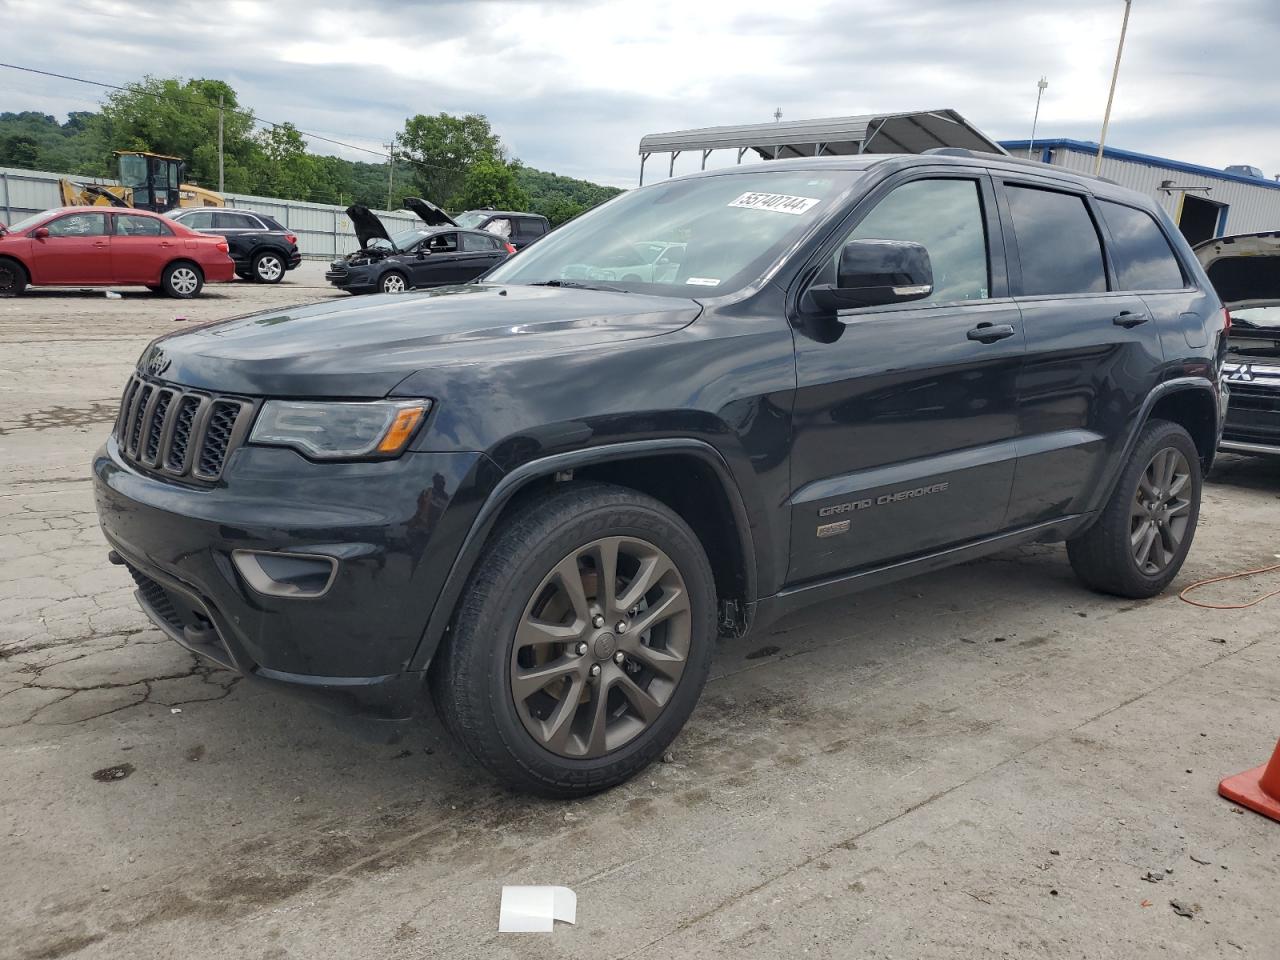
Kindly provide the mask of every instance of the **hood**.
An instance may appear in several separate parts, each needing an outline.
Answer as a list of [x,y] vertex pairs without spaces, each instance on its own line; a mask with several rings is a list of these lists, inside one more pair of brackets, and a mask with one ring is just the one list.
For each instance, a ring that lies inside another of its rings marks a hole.
[[539,352],[565,352],[587,347],[607,347],[623,341],[662,335],[682,328],[697,318],[702,306],[694,300],[579,289],[473,284],[398,295],[378,295],[282,309],[214,323],[160,338],[145,351],[139,363],[166,381],[218,392],[289,397],[383,397],[411,373],[451,366],[450,377],[465,376],[468,365],[498,363]]
[[1193,249],[1224,305],[1231,310],[1244,308],[1280,305],[1280,231],[1231,236],[1213,239],[1196,245]]
[[457,226],[456,221],[440,208],[433,204],[420,198],[411,198],[404,198],[403,207],[412,211],[429,226]]
[[381,239],[390,243],[390,237],[381,221],[365,205],[354,204],[345,209],[346,214],[353,224],[356,236],[361,249],[365,249],[373,239]]

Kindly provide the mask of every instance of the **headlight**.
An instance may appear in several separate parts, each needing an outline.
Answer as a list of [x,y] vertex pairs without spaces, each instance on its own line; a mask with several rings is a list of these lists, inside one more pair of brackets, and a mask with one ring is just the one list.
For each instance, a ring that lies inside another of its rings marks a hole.
[[272,400],[265,403],[250,433],[249,442],[254,444],[291,447],[315,459],[393,458],[403,452],[430,409],[430,400],[355,402],[321,402]]

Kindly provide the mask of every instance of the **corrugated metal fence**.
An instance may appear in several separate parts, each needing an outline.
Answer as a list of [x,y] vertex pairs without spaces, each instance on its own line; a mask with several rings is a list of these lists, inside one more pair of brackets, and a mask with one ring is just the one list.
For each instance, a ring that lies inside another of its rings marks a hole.
[[[350,222],[342,206],[233,194],[226,194],[227,205],[260,211],[276,218],[298,237],[299,248],[305,256],[325,258],[355,250],[358,245]],[[10,224],[31,214],[59,206],[61,201],[58,183],[64,174],[0,167],[0,221]],[[375,212],[391,234],[422,222],[408,211]],[[76,182],[114,185],[118,181],[96,178],[73,177]]]

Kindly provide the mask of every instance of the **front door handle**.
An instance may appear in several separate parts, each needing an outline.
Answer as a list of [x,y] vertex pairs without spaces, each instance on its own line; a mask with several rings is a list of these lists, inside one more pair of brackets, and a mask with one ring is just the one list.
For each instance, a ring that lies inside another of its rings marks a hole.
[[1113,317],[1112,322],[1116,325],[1128,329],[1139,325],[1148,321],[1149,317],[1147,314],[1134,312],[1125,310]]
[[1009,324],[995,324],[988,322],[984,322],[967,332],[967,339],[988,344],[1011,337],[1015,334],[1015,328]]
[[95,241],[94,246],[97,247],[105,247],[109,245],[109,242],[104,240],[98,240],[100,241]]

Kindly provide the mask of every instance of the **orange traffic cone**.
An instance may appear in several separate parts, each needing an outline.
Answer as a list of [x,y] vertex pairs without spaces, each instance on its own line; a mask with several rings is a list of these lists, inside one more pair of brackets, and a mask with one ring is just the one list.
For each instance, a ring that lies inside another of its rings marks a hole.
[[1269,763],[1222,780],[1219,786],[1220,795],[1272,819],[1280,822],[1280,742],[1276,748]]

